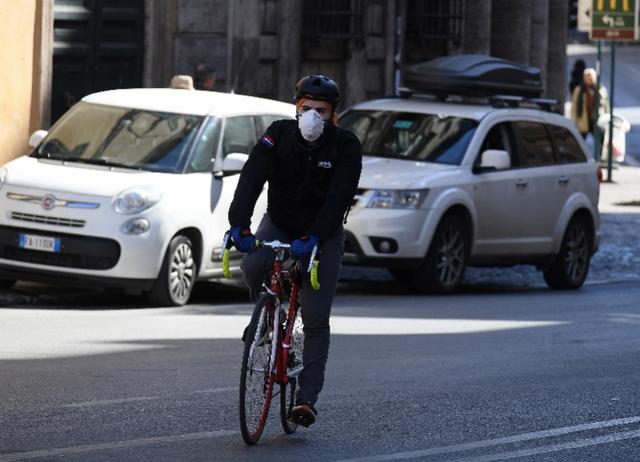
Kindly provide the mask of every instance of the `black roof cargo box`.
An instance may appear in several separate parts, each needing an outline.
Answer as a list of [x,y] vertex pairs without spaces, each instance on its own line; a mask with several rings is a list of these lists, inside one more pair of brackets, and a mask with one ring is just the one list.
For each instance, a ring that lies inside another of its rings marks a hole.
[[497,95],[513,95],[531,98],[539,97],[542,92],[541,72],[538,68],[525,66],[499,58],[484,55],[469,54],[437,58],[430,61],[411,66],[405,72],[405,85],[410,92],[433,94],[440,97],[451,95],[486,97]]

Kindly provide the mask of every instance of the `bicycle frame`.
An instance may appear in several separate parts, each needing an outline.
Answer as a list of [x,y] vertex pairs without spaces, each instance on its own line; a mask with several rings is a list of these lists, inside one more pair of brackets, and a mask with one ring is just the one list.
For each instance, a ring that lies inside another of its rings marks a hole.
[[[298,303],[300,275],[300,270],[298,262],[294,262],[289,270],[284,269],[284,247],[280,246],[276,250],[276,255],[271,276],[270,287],[265,289],[272,295],[274,304],[271,308],[274,321],[271,361],[272,368],[270,372],[275,382],[282,385],[288,384],[289,378],[297,376],[302,370],[302,365],[287,375],[287,366],[291,345],[291,340]],[[283,286],[286,280],[290,280],[291,286],[289,297],[289,304],[283,338],[281,338],[281,329],[274,328],[281,325],[281,303],[286,297]],[[270,247],[276,248],[276,244]]]

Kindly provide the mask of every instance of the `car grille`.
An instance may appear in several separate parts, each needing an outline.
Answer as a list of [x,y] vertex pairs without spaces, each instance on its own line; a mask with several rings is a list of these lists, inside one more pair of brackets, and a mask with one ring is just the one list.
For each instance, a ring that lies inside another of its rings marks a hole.
[[38,223],[58,226],[75,227],[84,227],[87,221],[83,220],[73,219],[32,214],[17,212],[11,212],[11,218],[15,220],[19,220],[34,223]]
[[[0,226],[0,258],[37,264],[84,269],[105,270],[114,267],[119,260],[121,249],[117,241],[109,239],[37,230]],[[25,233],[58,238],[60,239],[60,252],[50,252],[19,248],[19,237],[20,233]]]

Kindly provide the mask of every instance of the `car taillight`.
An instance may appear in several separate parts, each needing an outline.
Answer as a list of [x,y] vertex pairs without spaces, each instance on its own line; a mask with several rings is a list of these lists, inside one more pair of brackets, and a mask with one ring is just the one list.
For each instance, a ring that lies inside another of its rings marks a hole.
[[603,183],[604,179],[603,171],[602,170],[601,166],[598,166],[597,171],[597,178],[599,183]]

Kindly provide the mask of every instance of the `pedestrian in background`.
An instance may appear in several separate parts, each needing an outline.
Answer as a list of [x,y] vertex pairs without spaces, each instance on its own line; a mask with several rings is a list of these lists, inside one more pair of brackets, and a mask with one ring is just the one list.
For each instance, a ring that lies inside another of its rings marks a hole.
[[569,84],[570,95],[573,95],[575,88],[583,82],[583,78],[584,70],[586,69],[586,65],[585,61],[581,59],[577,59],[574,63],[574,65],[570,75],[570,79]]
[[[582,136],[586,139],[589,134],[593,135],[597,126],[594,119],[595,115],[597,76],[595,69],[591,68],[586,68],[583,73],[583,81],[575,87],[572,94],[571,111],[571,117]],[[609,113],[609,108],[608,93],[605,87],[601,85],[598,91],[599,95],[599,115]]]
[[192,77],[188,75],[174,75],[171,80],[170,84],[170,88],[176,89],[180,89],[193,90],[194,86]]
[[202,90],[213,91],[215,86],[216,76],[215,71],[209,66],[203,63],[199,63],[194,70],[194,85],[196,90]]

